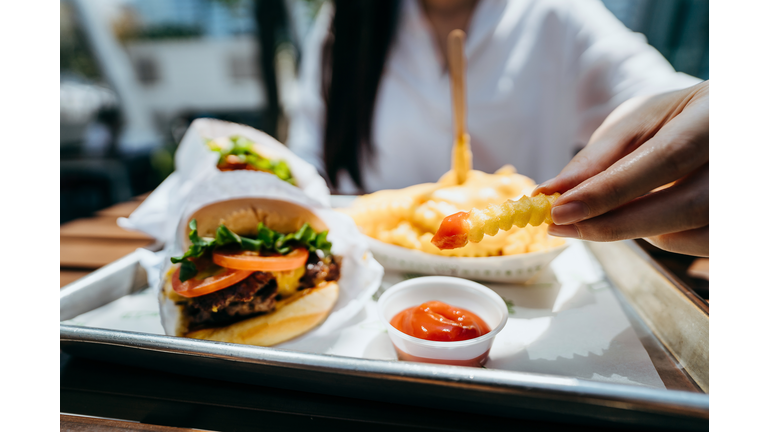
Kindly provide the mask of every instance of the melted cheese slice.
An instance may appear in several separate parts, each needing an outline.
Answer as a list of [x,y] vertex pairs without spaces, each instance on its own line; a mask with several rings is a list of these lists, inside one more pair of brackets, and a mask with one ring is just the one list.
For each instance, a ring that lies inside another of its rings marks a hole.
[[281,298],[286,298],[296,293],[299,286],[301,277],[305,275],[305,266],[302,266],[293,270],[277,272],[269,272],[275,277],[278,288],[278,293]]

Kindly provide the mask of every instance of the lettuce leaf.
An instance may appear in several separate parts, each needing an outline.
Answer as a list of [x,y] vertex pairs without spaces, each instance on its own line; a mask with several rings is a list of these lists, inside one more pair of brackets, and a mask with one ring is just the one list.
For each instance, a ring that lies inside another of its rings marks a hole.
[[240,136],[230,136],[231,147],[227,148],[223,148],[219,146],[212,140],[208,140],[208,145],[210,149],[219,153],[219,164],[225,164],[228,156],[233,155],[237,155],[242,163],[247,163],[258,170],[272,173],[282,180],[287,182],[295,186],[296,182],[287,163],[282,160],[271,160],[262,156],[255,152],[253,146],[255,143],[244,137]]
[[198,270],[194,263],[195,258],[209,257],[215,249],[225,246],[236,249],[254,251],[275,252],[285,255],[299,247],[304,247],[310,252],[322,251],[323,256],[330,256],[332,243],[327,240],[327,231],[317,233],[309,224],[305,224],[294,233],[283,234],[268,228],[263,223],[259,223],[255,238],[238,235],[222,224],[217,228],[214,239],[199,237],[195,218],[189,222],[190,231],[189,236],[191,244],[187,251],[181,256],[171,258],[172,264],[181,263],[179,279],[183,282],[197,275]]

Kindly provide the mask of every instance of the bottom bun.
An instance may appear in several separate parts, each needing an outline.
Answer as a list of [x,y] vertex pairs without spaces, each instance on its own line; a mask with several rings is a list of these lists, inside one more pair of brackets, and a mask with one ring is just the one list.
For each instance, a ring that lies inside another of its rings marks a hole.
[[316,287],[303,290],[292,296],[277,303],[276,309],[269,313],[238,322],[225,327],[202,329],[187,333],[186,337],[208,340],[262,346],[270,346],[284,342],[303,334],[320,324],[329,314],[337,301],[339,293],[339,285],[335,282],[325,282]]

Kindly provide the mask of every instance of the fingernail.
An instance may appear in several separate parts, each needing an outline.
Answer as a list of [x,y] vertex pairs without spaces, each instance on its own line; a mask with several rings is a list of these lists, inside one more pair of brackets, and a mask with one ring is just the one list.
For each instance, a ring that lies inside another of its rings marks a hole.
[[588,208],[582,201],[574,201],[554,207],[551,211],[552,220],[558,225],[568,224],[580,221],[588,216]]
[[549,225],[548,230],[548,234],[558,237],[564,237],[579,238],[579,234],[577,228],[573,225]]
[[555,179],[550,179],[536,186],[534,190],[538,191],[539,190],[543,189],[549,186],[549,184]]

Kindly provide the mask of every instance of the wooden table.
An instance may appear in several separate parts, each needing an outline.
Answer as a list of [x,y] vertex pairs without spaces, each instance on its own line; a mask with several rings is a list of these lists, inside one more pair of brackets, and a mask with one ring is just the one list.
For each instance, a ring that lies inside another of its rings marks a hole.
[[179,428],[154,425],[118,420],[90,417],[86,417],[60,414],[60,431],[82,432],[87,431],[120,432],[142,431],[149,432],[182,432],[193,431],[197,429]]
[[[60,429],[70,431],[141,431],[170,432],[196,429],[215,430],[295,430],[303,432],[316,429],[384,431],[451,430],[465,432],[475,430],[505,430],[511,427],[519,431],[567,429],[571,431],[587,430],[594,432],[609,429],[584,425],[566,425],[416,407],[205,379],[72,357],[60,352]],[[124,230],[116,225],[117,217],[126,217],[135,210],[146,196],[99,211],[94,217],[75,220],[61,226],[60,282],[63,286],[141,247],[157,247],[154,239],[142,234]],[[675,257],[666,256],[671,263]]]
[[121,203],[100,211],[93,217],[75,220],[61,225],[60,230],[60,287],[64,286],[103,266],[131,253],[141,247],[149,247],[155,245],[154,239],[141,233],[128,231],[118,226],[116,222],[118,217],[126,217],[138,207],[147,195],[142,195],[129,202]]

